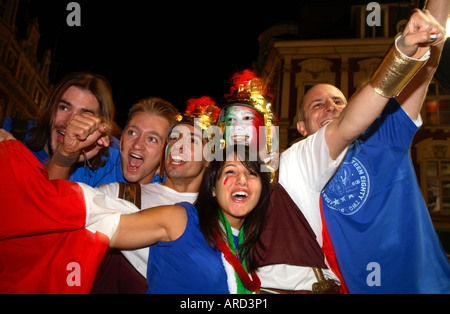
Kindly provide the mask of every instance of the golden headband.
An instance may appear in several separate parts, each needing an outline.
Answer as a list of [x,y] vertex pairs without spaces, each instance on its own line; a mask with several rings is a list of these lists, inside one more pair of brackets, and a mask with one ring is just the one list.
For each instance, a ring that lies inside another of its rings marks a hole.
[[266,128],[266,149],[269,154],[272,150],[272,127],[275,123],[273,114],[271,104],[266,97],[268,93],[266,86],[262,82],[252,71],[245,70],[242,72],[238,73],[233,76],[232,80],[234,84],[231,89],[231,94],[226,95],[227,101],[227,105],[222,110],[218,119],[218,123],[223,132],[224,132],[226,109],[227,107],[243,105],[254,109],[262,115],[264,119],[264,124]]
[[168,132],[167,137],[167,141],[174,127],[180,124],[187,124],[192,125],[197,128],[201,130],[204,137],[208,143],[214,138],[215,134],[210,132],[211,131],[207,128],[212,125],[215,125],[219,116],[221,109],[217,107],[215,101],[211,97],[207,96],[202,96],[204,97],[189,99],[187,102],[187,107],[183,115],[179,117],[178,122],[171,126]]

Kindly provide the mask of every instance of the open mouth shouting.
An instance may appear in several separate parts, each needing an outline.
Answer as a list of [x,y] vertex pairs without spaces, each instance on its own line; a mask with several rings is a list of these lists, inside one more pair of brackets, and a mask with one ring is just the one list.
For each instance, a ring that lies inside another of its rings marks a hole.
[[128,160],[128,171],[132,172],[136,172],[142,165],[144,162],[144,161],[143,157],[138,155],[134,153],[130,153]]
[[235,201],[240,202],[244,201],[249,197],[249,193],[248,192],[243,190],[240,190],[233,193],[232,192],[232,197]]
[[232,139],[235,144],[239,144],[239,143],[247,145],[249,144],[249,139],[251,138],[247,135],[234,135],[233,134]]
[[63,142],[66,132],[66,130],[64,129],[56,129],[56,140],[57,144],[59,144]]

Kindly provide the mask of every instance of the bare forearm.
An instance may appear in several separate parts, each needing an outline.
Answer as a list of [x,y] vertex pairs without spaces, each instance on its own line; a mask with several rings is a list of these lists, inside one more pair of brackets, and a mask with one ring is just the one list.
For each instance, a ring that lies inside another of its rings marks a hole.
[[448,14],[450,9],[450,2],[447,0],[428,0],[425,10],[426,9],[429,11],[439,24],[445,28],[446,23]]
[[117,229],[110,241],[110,246],[119,249],[137,249],[149,246],[157,242],[163,237],[159,236],[158,228],[150,226],[145,227],[146,223],[145,213],[141,212],[132,214],[122,215]]
[[335,122],[331,123],[328,125],[325,136],[330,153],[330,157],[333,159],[337,158],[342,151],[366,129],[370,126],[370,125],[382,111],[388,100],[388,98],[381,96],[374,91],[368,83],[365,86],[352,96],[346,108]]
[[[368,84],[367,84],[350,99],[346,108],[334,122],[330,124],[327,130],[326,136],[331,158],[336,157],[341,153],[343,149],[361,134],[365,130],[366,130],[382,111],[387,103],[389,98],[400,93],[402,89],[425,63],[428,56],[423,54],[427,53],[429,49],[418,48],[417,44],[415,45],[416,49],[411,48],[410,39],[402,36],[389,51]],[[409,54],[420,58],[424,57],[424,60],[408,57],[404,52],[400,50],[399,46],[407,50]],[[419,11],[415,16],[423,17]],[[417,55],[416,50],[420,50],[422,54]]]
[[136,249],[146,247],[160,241],[173,241],[183,234],[186,226],[187,218],[186,211],[183,206],[177,205],[169,205],[167,206],[160,206],[140,211],[132,214],[122,215],[117,229],[110,242],[110,246],[119,249]]
[[[429,47],[438,46],[445,40],[444,36],[445,32],[429,12],[422,12],[416,9],[411,16],[401,36],[396,41],[395,45],[389,51],[367,85],[351,98],[347,106],[338,118],[329,124],[325,135],[331,158],[336,158],[348,144],[361,134],[378,116],[390,97],[398,96],[404,87],[408,85],[424,65],[429,57]],[[418,94],[414,93],[414,98],[408,97],[416,105]],[[429,82],[416,80],[417,84],[422,84],[426,87]],[[405,94],[412,91],[404,91]],[[419,91],[424,93],[423,89]]]
[[[431,81],[438,66],[441,54],[445,41],[442,41],[435,46],[431,46],[431,55],[425,66],[421,69],[411,81],[396,98],[403,108],[412,119],[417,119],[427,92],[430,81]],[[448,10],[450,5],[450,1],[444,0],[429,0],[426,8],[432,16],[441,26],[444,30],[446,23]]]

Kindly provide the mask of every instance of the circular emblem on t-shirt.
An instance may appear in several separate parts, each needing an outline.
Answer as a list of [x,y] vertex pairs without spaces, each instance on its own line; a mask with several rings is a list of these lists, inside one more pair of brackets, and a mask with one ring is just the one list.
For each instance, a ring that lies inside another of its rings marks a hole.
[[344,162],[340,167],[336,174],[322,192],[322,197],[323,205],[345,215],[351,215],[355,213],[363,206],[367,199],[370,189],[370,182],[368,173],[366,169],[363,165],[357,158],[353,157],[350,162]]

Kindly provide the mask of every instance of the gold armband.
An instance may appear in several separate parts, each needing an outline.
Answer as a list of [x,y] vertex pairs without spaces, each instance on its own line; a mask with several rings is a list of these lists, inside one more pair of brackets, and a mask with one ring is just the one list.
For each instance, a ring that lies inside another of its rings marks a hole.
[[397,96],[401,91],[413,77],[422,67],[428,59],[422,60],[414,59],[407,56],[402,53],[393,45],[371,78],[370,83],[375,92],[385,97],[390,97]]

